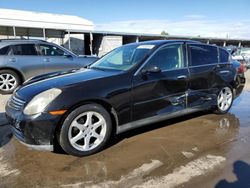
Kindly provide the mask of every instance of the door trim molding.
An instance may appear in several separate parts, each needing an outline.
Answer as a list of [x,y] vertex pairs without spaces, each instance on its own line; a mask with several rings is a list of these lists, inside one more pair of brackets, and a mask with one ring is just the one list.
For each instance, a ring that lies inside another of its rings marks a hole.
[[130,130],[144,126],[149,124],[158,122],[172,118],[177,117],[196,112],[203,110],[199,108],[188,108],[190,109],[185,109],[180,111],[174,112],[170,114],[166,114],[158,115],[151,117],[135,121],[125,124],[121,125],[117,127],[116,134],[119,134],[127,131]]

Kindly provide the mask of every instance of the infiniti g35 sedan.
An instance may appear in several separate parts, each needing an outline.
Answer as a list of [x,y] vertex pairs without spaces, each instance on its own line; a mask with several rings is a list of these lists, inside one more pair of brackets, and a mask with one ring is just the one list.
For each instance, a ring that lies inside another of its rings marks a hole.
[[55,145],[59,144],[68,154],[79,156],[85,156],[93,154],[103,149],[112,136],[138,127],[175,117],[198,111],[211,110],[219,114],[227,113],[232,105],[234,99],[242,92],[245,82],[245,78],[233,65],[230,54],[222,48],[193,41],[177,40],[167,40],[163,41],[150,41],[130,44],[117,48],[88,67],[83,69],[55,73],[33,78],[16,90],[6,105],[6,115],[12,127],[13,132],[17,139],[28,146],[34,148],[48,150],[53,150]]
[[97,57],[79,56],[58,45],[44,41],[38,40],[16,39],[7,39],[3,40],[0,40],[0,94],[10,94],[20,85],[26,80],[30,79],[32,77],[47,73],[54,72],[62,70],[67,70],[75,68],[80,68],[90,64],[97,60]]

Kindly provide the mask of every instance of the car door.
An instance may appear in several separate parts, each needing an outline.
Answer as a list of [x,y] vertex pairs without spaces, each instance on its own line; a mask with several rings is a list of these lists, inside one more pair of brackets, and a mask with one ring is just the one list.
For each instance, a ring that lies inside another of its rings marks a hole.
[[202,105],[204,105],[212,100],[214,94],[213,89],[215,87],[214,84],[216,84],[217,74],[216,76],[216,71],[219,67],[218,48],[215,46],[203,44],[188,44],[189,64],[190,75],[189,86],[188,99],[187,103],[189,108],[196,107]]
[[132,94],[133,102],[133,121],[139,120],[145,118],[168,114],[182,110],[186,108],[186,93],[188,89],[188,82],[189,74],[184,54],[185,50],[182,43],[178,43],[174,44],[170,44],[160,48],[154,53],[140,70],[134,75],[133,82]]
[[38,47],[44,63],[45,67],[45,73],[67,70],[75,68],[80,68],[81,66],[79,62],[80,61],[75,61],[75,57],[67,52],[64,51],[60,48],[54,45],[46,44],[39,44]]
[[28,44],[21,44],[11,45],[7,56],[7,66],[15,68],[19,70],[21,70],[25,77],[25,79],[31,78],[31,77],[39,75],[44,73],[44,64],[41,60],[40,56],[38,54],[35,44],[31,43],[26,43]]

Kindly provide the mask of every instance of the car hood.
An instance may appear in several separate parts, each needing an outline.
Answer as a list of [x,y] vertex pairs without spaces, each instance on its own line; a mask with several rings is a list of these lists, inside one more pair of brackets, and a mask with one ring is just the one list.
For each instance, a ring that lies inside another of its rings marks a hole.
[[59,88],[61,89],[67,87],[73,86],[77,84],[82,83],[96,79],[100,79],[112,76],[121,73],[117,71],[108,71],[80,68],[82,69],[75,69],[68,71],[56,72],[37,76],[25,82],[23,86],[21,87],[16,91],[17,95],[23,99],[28,100],[34,96],[46,90],[53,88]]

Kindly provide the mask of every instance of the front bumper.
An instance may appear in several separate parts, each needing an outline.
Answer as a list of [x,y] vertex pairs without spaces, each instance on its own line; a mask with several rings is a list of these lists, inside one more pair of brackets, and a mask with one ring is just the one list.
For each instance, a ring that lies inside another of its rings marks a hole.
[[52,151],[53,149],[55,130],[60,120],[60,116],[53,116],[48,113],[43,113],[31,116],[27,116],[22,113],[21,111],[17,111],[8,106],[6,106],[6,116],[12,128],[12,131],[14,135],[20,142],[29,147],[33,149],[42,150],[47,150]]
[[52,144],[40,145],[28,144],[25,142],[24,135],[23,133],[14,127],[12,127],[12,132],[18,140],[21,143],[27,147],[35,150],[44,151],[52,151],[54,150],[54,146]]

